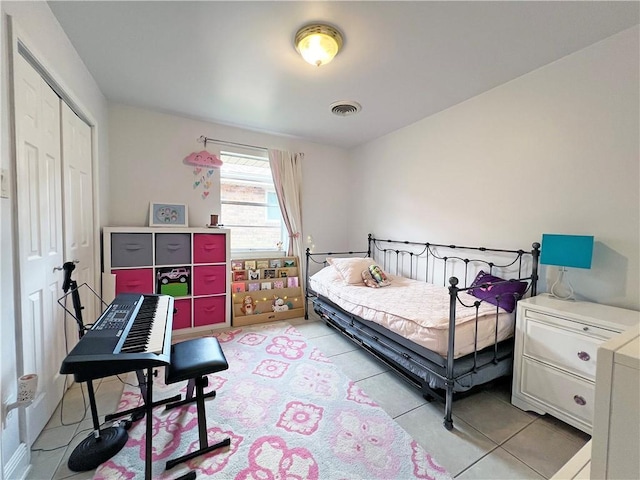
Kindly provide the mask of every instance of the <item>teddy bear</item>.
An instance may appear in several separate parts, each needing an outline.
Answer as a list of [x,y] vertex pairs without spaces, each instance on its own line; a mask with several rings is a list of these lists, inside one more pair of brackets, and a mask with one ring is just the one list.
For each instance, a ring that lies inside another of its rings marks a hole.
[[252,298],[252,297],[248,295],[244,297],[243,302],[241,309],[242,312],[246,315],[252,315],[254,312],[254,302]]
[[275,295],[272,304],[272,308],[274,312],[281,312],[289,310],[289,305],[284,303],[283,299]]

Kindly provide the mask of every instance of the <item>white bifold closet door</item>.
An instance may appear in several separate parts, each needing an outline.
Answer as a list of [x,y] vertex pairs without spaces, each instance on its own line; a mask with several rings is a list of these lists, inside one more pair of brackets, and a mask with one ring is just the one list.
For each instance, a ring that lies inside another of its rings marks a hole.
[[[91,128],[73,113],[28,61],[18,54],[14,58],[14,79],[16,158],[16,197],[18,228],[19,287],[19,326],[17,330],[17,342],[19,354],[18,374],[37,373],[39,381],[37,395],[32,405],[26,409],[26,429],[21,431],[23,441],[31,445],[43,429],[64,394],[65,377],[59,374],[60,366],[68,351],[78,340],[76,323],[57,302],[62,296],[63,272],[60,268],[65,261],[78,260],[74,277],[80,284],[84,282],[94,286],[94,261],[93,180],[91,170]],[[83,293],[85,323],[92,323],[95,319],[95,300],[90,299]]]
[[[94,270],[95,253],[94,249],[93,184],[91,146],[91,128],[71,110],[67,104],[61,101],[63,194],[64,212],[64,261],[74,261],[76,265],[72,278],[77,281],[83,309],[82,314],[84,324],[93,323],[97,317],[97,297],[87,286],[99,293],[95,283]],[[77,343],[78,337],[77,325],[70,319],[66,322],[68,345],[69,349]],[[71,305],[70,298],[67,303]]]

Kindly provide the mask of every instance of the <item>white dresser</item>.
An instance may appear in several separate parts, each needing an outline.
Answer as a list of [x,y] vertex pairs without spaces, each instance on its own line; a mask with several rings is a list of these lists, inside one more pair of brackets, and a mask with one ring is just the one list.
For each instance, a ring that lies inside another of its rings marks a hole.
[[597,350],[602,343],[640,322],[640,312],[587,302],[559,300],[545,294],[518,302],[515,341],[514,371],[512,389],[512,404],[523,410],[533,411],[542,414],[547,413],[587,433],[592,435],[595,400],[595,385]]

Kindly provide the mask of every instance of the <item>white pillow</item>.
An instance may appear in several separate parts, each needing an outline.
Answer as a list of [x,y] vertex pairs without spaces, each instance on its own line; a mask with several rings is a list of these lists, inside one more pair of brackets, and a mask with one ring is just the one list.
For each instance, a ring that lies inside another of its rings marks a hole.
[[363,284],[361,273],[364,269],[366,269],[371,265],[375,263],[370,257],[362,258],[337,258],[327,257],[327,262],[332,265],[345,282],[349,284]]

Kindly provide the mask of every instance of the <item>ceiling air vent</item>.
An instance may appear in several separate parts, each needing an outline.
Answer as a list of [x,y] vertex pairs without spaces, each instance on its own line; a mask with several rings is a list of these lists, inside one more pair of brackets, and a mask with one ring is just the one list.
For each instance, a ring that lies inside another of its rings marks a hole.
[[331,104],[331,112],[336,115],[341,116],[347,116],[352,115],[359,112],[362,108],[360,104],[354,101],[339,101]]

